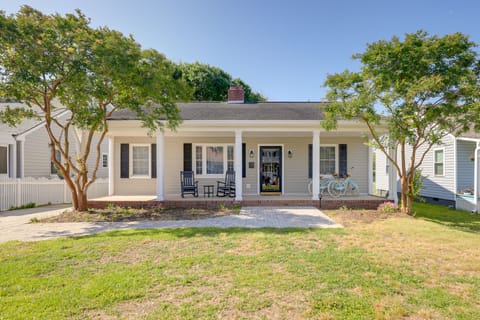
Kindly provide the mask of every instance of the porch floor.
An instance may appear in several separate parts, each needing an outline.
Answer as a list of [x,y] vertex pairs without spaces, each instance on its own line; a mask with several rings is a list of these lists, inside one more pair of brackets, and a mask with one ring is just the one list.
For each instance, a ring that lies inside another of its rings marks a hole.
[[[324,209],[335,209],[344,206],[351,208],[376,209],[380,203],[387,201],[385,198],[371,195],[366,195],[344,196],[336,198],[326,196],[320,200],[312,200],[310,195],[290,195],[285,195],[270,196],[258,195],[245,195],[240,203],[242,206],[312,206]],[[220,205],[232,205],[238,203],[234,198],[224,197],[204,197],[201,195],[196,198],[190,195],[182,199],[180,195],[172,197],[169,197],[163,202],[156,201],[156,195],[115,195],[104,197],[89,199],[91,207],[104,207],[109,204],[115,204],[121,206],[139,207],[166,206],[189,207],[195,206],[198,207],[216,207]]]

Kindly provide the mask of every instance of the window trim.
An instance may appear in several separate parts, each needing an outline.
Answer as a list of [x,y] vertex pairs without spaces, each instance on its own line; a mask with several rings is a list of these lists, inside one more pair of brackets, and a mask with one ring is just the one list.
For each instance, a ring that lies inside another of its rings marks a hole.
[[6,149],[6,173],[0,173],[0,176],[6,176],[8,177],[10,173],[10,149],[8,144],[0,144],[0,147],[5,147]]
[[[197,143],[192,145],[192,171],[195,172],[196,177],[201,178],[224,178],[226,172],[228,168],[228,148],[230,145],[233,149],[234,158],[233,161],[235,161],[235,145],[231,143]],[[223,147],[223,169],[224,169],[222,174],[206,174],[207,164],[207,150],[206,152],[207,147]],[[202,150],[202,174],[197,174],[197,167],[196,148],[201,146]]]
[[[51,160],[50,158],[50,176],[53,177],[59,177],[59,173],[61,174],[60,170],[59,169],[55,167],[55,165],[52,158]],[[60,163],[62,162],[62,154],[61,150],[57,149],[55,149],[55,156]],[[56,156],[58,151],[59,159]],[[55,172],[52,171],[52,168],[55,168]]]
[[[151,144],[145,143],[137,143],[135,144],[130,144],[129,149],[129,169],[130,175],[129,173],[129,178],[136,179],[151,179]],[[148,173],[144,175],[134,175],[133,170],[133,148],[135,147],[147,147],[148,149]]]
[[[440,147],[442,148],[437,148],[433,149],[433,172],[434,176],[439,177],[444,177],[445,175],[445,147]],[[441,174],[437,174],[436,171],[436,164],[440,164],[436,162],[436,152],[438,151],[442,151],[443,155],[442,164],[442,172]]]
[[[108,168],[108,164],[109,160],[108,157],[108,153],[102,153],[102,168]],[[106,161],[104,161],[104,156],[106,156]]]
[[[320,164],[321,158],[320,147],[334,147],[335,149],[335,172],[331,174],[337,173],[336,174],[340,173],[339,172],[339,145],[337,144],[320,144],[319,149],[319,172],[320,170]],[[320,173],[320,175],[327,175],[329,174],[324,174]]]

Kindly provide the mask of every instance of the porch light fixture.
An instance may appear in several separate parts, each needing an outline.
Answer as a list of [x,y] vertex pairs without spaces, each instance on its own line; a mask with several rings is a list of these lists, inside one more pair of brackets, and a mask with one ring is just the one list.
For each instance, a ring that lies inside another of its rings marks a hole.
[[293,152],[290,150],[288,150],[287,154],[288,158],[292,158],[293,156]]
[[251,150],[249,152],[249,157],[253,159],[254,157],[254,152],[255,151]]

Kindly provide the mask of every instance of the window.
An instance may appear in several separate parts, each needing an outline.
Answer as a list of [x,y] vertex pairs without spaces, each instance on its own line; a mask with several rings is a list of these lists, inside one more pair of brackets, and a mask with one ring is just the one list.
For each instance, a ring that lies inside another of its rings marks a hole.
[[227,145],[227,172],[228,170],[233,171],[234,169],[234,147],[233,145],[229,145],[228,147]]
[[217,177],[223,176],[226,170],[234,170],[234,145],[206,145],[195,145],[195,153],[193,161],[195,166],[194,170],[197,175],[219,176]]
[[320,174],[324,175],[325,174],[332,174],[337,172],[336,165],[336,146],[320,146]]
[[5,146],[0,146],[0,174],[7,174],[8,172],[8,148]]
[[150,177],[150,145],[146,144],[142,145],[131,145],[131,169],[132,177]]
[[102,153],[102,167],[107,168],[108,166],[108,154],[104,153]]
[[195,172],[197,175],[201,175],[203,171],[203,155],[202,157],[203,151],[203,147],[201,146],[196,146],[195,162],[196,168]]
[[443,176],[444,174],[444,149],[437,149],[435,150],[434,151],[434,175],[439,176]]
[[[53,161],[51,161],[51,174],[54,175],[58,173],[58,170]],[[60,150],[55,150],[55,159],[59,162],[61,162],[61,154]]]

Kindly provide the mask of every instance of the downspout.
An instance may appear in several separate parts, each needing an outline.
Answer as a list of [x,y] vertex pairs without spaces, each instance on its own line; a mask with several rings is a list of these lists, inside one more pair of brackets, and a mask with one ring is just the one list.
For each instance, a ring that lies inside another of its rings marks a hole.
[[474,208],[473,212],[478,213],[478,200],[479,192],[478,188],[479,176],[478,164],[479,162],[478,153],[480,150],[480,142],[477,142],[477,146],[475,150],[474,159]]

